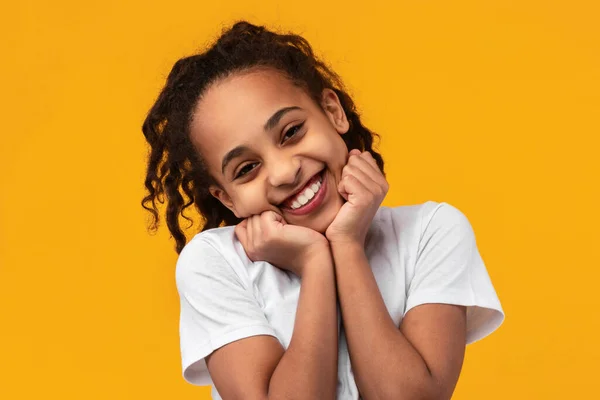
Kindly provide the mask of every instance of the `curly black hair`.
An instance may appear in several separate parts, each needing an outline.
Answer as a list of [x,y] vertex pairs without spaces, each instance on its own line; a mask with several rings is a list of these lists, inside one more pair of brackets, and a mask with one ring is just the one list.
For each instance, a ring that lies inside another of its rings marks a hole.
[[296,85],[303,88],[318,105],[323,90],[329,88],[335,91],[350,123],[349,131],[342,136],[348,150],[357,149],[370,152],[383,172],[385,165],[380,154],[373,150],[373,140],[380,137],[362,125],[355,104],[345,89],[340,77],[315,56],[307,40],[293,33],[280,34],[241,20],[224,31],[212,46],[202,53],[182,58],[175,63],[160,94],[148,113],[142,127],[143,134],[150,146],[145,182],[147,193],[140,204],[151,213],[152,220],[148,228],[152,232],[156,232],[160,220],[157,202],[164,204],[166,195],[166,219],[169,231],[176,242],[176,253],[180,253],[186,243],[186,237],[180,225],[179,216],[190,222],[189,229],[194,222],[184,214],[185,209],[194,204],[203,221],[202,231],[216,227],[234,225],[242,221],[209,192],[210,185],[218,185],[190,140],[190,124],[195,107],[204,90],[212,83],[234,73],[254,68],[270,68],[281,72]]

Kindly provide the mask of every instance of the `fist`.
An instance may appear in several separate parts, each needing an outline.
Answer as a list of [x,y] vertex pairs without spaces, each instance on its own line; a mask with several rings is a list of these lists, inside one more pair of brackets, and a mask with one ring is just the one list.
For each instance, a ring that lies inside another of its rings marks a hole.
[[375,160],[369,152],[361,152],[355,148],[349,152],[348,160],[342,171],[342,175],[337,190],[346,201],[337,214],[335,218],[326,231],[326,237],[332,243],[358,243],[364,246],[365,239],[373,218],[387,193],[389,186],[383,174],[379,168]]
[[244,220],[235,227],[235,232],[250,260],[255,261],[266,261],[281,269],[289,271],[300,277],[307,265],[316,264],[316,260],[326,252],[330,252],[329,243],[323,234],[308,228],[288,224],[282,216],[272,211],[266,211],[258,215],[254,215]]

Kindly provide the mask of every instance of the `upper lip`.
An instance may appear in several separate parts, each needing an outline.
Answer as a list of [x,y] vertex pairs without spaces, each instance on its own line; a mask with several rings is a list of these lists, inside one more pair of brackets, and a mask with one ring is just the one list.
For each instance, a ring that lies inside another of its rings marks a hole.
[[313,175],[305,182],[292,192],[292,194],[285,198],[284,199],[283,201],[278,204],[282,205],[285,205],[286,202],[297,195],[299,193],[304,190],[306,186],[315,176],[319,175],[323,172],[322,170]]

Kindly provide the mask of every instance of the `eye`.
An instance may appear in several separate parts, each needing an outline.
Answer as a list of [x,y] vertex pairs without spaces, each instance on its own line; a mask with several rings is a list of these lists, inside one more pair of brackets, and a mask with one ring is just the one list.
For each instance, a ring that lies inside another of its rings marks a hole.
[[[295,136],[302,127],[303,127],[304,123],[304,122],[301,123],[292,127],[285,132],[284,137],[284,142],[285,142]],[[286,138],[289,134],[289,138],[287,140]]]
[[[247,174],[253,170],[254,168],[251,166],[253,166],[259,163],[249,163],[251,164],[247,164],[239,170],[238,174],[236,175],[234,179],[240,178],[241,177]],[[253,168],[248,169],[248,167],[252,167]]]

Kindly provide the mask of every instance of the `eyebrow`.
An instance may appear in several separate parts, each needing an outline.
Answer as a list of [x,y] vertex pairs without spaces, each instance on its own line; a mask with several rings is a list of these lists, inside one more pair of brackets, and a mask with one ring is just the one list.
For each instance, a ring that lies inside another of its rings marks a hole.
[[296,106],[292,106],[290,107],[286,107],[281,109],[276,112],[268,119],[263,128],[266,131],[273,129],[279,122],[284,115],[289,112],[295,110],[300,110],[301,108]]
[[222,173],[224,176],[224,172],[226,167],[230,162],[231,161],[245,152],[250,150],[248,146],[240,145],[229,151],[224,157],[222,163]]
[[[263,127],[264,131],[268,131],[274,128],[280,121],[285,114],[291,111],[296,110],[301,110],[301,108],[296,106],[292,106],[290,107],[285,107],[277,111],[268,119]],[[248,146],[242,145],[237,146],[231,150],[223,157],[222,164],[222,174],[224,174],[225,169],[231,161],[245,152],[250,150]]]

